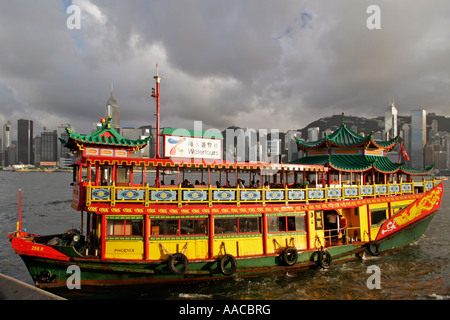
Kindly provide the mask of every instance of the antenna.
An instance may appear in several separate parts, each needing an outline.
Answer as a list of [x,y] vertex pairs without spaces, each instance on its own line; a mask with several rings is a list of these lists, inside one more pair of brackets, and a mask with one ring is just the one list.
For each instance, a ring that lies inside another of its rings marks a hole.
[[160,82],[161,78],[159,75],[158,64],[156,64],[156,76],[154,76],[154,78],[156,82],[156,88],[153,88],[153,92],[152,96],[156,99],[156,129],[156,145],[157,143],[156,150],[156,158],[160,158],[160,106]]

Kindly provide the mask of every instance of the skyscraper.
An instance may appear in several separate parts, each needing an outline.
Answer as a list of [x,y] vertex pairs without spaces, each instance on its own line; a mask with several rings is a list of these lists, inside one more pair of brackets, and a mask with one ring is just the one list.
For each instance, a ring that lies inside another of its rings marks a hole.
[[17,134],[18,152],[18,162],[25,164],[34,164],[33,140],[33,121],[25,119],[19,119],[18,122]]
[[398,129],[397,120],[398,112],[396,108],[392,102],[386,110],[385,115],[385,126],[384,135],[387,141],[398,136]]
[[[69,167],[73,162],[74,157],[72,153],[68,148],[64,147],[63,143],[61,141],[57,141],[57,161],[59,166],[64,168],[65,167]],[[69,136],[65,128],[69,128],[73,129],[70,124],[61,124],[61,125],[57,127],[57,136],[58,140],[61,139],[68,142]]]
[[308,141],[315,141],[319,139],[320,128],[318,127],[310,127],[312,128],[308,128]]
[[419,110],[413,110],[411,113],[411,166],[414,168],[424,168],[424,149],[426,142],[426,110],[421,109]]
[[57,131],[55,130],[48,130],[44,128],[44,130],[41,134],[40,157],[40,162],[55,162],[56,165],[57,157]]
[[7,122],[7,123],[3,125],[2,134],[2,154],[3,152],[2,166],[7,166],[12,165],[10,157],[10,152],[12,141],[12,125],[10,121]]
[[111,116],[112,118],[111,123],[114,129],[118,132],[120,132],[120,108],[119,104],[113,95],[113,91],[111,87],[111,93],[110,97],[106,103],[106,109],[105,116],[107,117]]

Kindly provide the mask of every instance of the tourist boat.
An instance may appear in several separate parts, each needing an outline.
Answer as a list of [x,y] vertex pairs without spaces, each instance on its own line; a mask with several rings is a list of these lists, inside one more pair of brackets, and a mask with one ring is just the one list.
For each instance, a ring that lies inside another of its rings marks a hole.
[[[364,137],[347,128],[345,124],[331,134],[315,142],[296,141],[305,157],[290,163],[232,162],[222,160],[222,136],[186,131],[183,136],[173,131],[164,133],[164,155],[153,158],[138,157],[140,150],[149,144],[149,138],[134,140],[124,138],[111,125],[111,118],[104,118],[97,131],[89,135],[78,134],[67,128],[69,139],[63,143],[77,155],[73,168],[73,193],[72,208],[81,213],[81,227],[55,235],[37,235],[22,231],[21,220],[16,231],[9,234],[12,246],[23,260],[36,285],[43,288],[65,286],[77,265],[80,286],[127,285],[153,283],[179,283],[275,273],[295,272],[311,268],[328,268],[334,264],[359,259],[365,254],[377,255],[418,241],[440,206],[444,185],[440,180],[423,178],[433,169],[415,170],[402,163],[393,163],[386,155],[398,143],[397,138],[387,141],[375,141],[371,135]],[[187,158],[183,152],[197,144],[202,158]],[[168,180],[163,174],[168,169],[172,174]],[[240,185],[243,179],[249,184]]]

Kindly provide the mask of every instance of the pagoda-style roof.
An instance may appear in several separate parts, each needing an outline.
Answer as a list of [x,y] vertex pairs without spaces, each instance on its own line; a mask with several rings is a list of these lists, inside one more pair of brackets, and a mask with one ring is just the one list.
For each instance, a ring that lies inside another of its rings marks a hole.
[[423,169],[415,169],[407,167],[404,163],[394,163],[389,158],[376,156],[364,155],[325,155],[321,156],[315,156],[300,158],[290,163],[296,164],[311,165],[321,165],[329,167],[339,171],[350,172],[364,172],[373,169],[379,172],[386,173],[394,173],[401,172],[414,175],[422,175],[429,174],[433,169],[433,165]]
[[111,117],[106,118],[102,118],[101,123],[97,131],[89,135],[86,135],[73,132],[70,128],[65,128],[69,135],[68,142],[60,139],[62,143],[64,143],[66,147],[72,150],[76,150],[80,149],[80,145],[90,145],[105,146],[120,147],[129,149],[138,150],[146,146],[150,137],[143,139],[133,140],[125,138],[118,133],[111,125]]
[[297,144],[299,149],[306,150],[322,148],[340,147],[341,148],[357,147],[374,148],[382,149],[388,151],[392,150],[397,142],[398,136],[392,139],[387,141],[378,141],[373,139],[373,131],[366,137],[362,136],[355,132],[351,130],[344,124],[342,124],[341,127],[328,136],[325,132],[325,137],[316,141],[308,142],[304,141],[300,139],[296,138]]

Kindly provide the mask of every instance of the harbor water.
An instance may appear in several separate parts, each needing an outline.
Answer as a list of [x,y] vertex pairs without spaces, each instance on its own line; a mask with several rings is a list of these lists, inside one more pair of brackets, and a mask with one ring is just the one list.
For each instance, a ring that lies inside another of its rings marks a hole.
[[[351,300],[358,299],[381,300],[450,300],[450,189],[450,183],[446,182],[443,203],[420,241],[400,250],[390,252],[377,257],[365,256],[362,260],[335,265],[326,270],[310,270],[296,274],[284,274],[250,278],[235,278],[192,285],[162,286],[105,287],[101,289],[83,288],[70,290],[65,288],[62,292],[54,292],[70,299],[81,299],[186,300],[240,300],[244,299],[295,300],[313,299],[318,300]],[[7,237],[8,233],[16,230],[19,214],[19,189],[21,189],[22,225],[29,233],[44,234],[56,234],[72,228],[80,229],[80,213],[70,207],[72,194],[71,184],[72,174],[61,172],[46,173],[42,172],[14,172],[0,171],[0,272],[28,284],[34,284],[21,258],[14,253]],[[373,286],[373,268],[379,270],[379,286]]]

